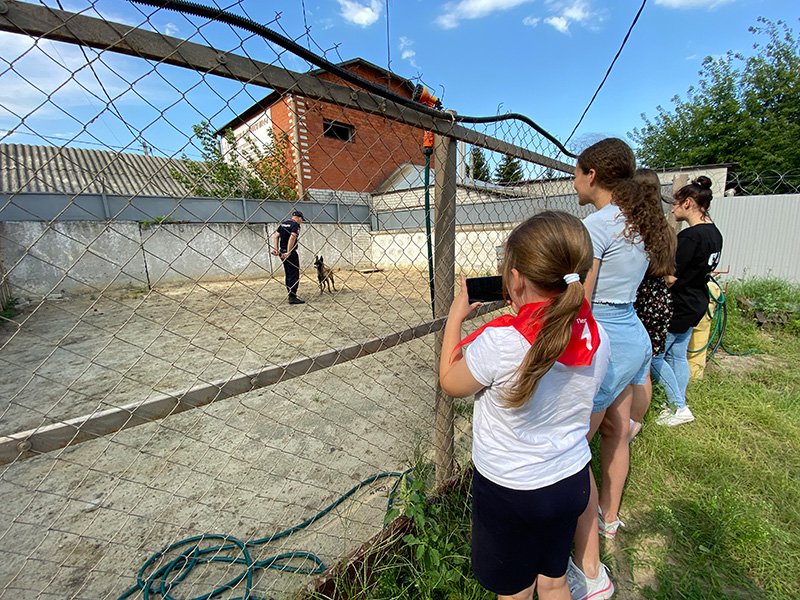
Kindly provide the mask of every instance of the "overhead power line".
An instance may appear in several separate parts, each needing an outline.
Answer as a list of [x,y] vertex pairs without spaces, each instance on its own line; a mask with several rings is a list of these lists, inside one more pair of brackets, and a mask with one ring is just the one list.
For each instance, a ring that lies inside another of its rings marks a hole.
[[624,38],[620,47],[609,66],[605,75],[574,128],[564,143],[566,145],[570,140],[580,125],[609,76],[615,64],[627,42],[633,29],[635,26],[648,0],[643,0],[643,1],[630,26]]

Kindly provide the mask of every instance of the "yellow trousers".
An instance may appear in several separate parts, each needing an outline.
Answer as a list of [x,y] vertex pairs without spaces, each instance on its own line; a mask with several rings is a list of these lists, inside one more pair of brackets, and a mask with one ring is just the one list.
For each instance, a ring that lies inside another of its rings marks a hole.
[[[710,280],[707,285],[709,292],[709,304],[708,309],[703,318],[693,330],[688,347],[688,358],[690,369],[690,379],[702,379],[706,363],[707,350],[706,346],[709,338],[712,319],[709,315],[713,315],[717,307],[714,298],[718,298],[721,292],[720,286]],[[701,348],[703,350],[695,351]]]

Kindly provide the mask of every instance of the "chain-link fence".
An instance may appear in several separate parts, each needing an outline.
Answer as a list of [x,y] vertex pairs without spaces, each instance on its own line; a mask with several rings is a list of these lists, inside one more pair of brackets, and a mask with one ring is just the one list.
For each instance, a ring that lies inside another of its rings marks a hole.
[[[98,0],[77,14],[52,6],[0,1],[0,128],[0,297],[4,309],[0,329],[0,505],[4,520],[0,598],[113,598],[136,595],[198,597],[220,590],[223,597],[284,597],[317,585],[308,576],[349,557],[364,543],[385,536],[384,515],[400,472],[430,464],[440,485],[469,462],[471,404],[441,395],[435,370],[438,339],[458,275],[494,275],[504,238],[515,224],[540,210],[562,209],[584,217],[572,189],[572,164],[560,144],[526,118],[473,118],[439,112],[435,98],[414,83],[363,59],[342,60],[333,49],[307,52],[279,32],[279,18],[263,26],[219,12],[172,12],[134,3],[123,24],[113,17],[115,5]],[[277,227],[296,209],[304,213],[298,242],[301,304],[288,304],[284,255],[275,256]],[[729,189],[727,172],[715,197]]]
[[[115,24],[111,7],[98,0],[79,13],[19,2],[0,2],[2,104],[0,108],[0,256],[2,260],[0,487],[5,553],[0,569],[0,598],[115,598],[130,595],[197,597],[225,588],[222,597],[282,597],[313,586],[308,575],[347,558],[366,541],[384,535],[384,514],[401,471],[433,464],[440,484],[468,463],[471,405],[446,398],[436,389],[437,336],[452,297],[456,274],[496,274],[498,250],[512,226],[539,209],[575,207],[568,164],[552,138],[519,120],[480,122],[442,114],[415,84],[363,59],[336,60],[337,70],[310,65],[274,40],[214,18],[138,6],[136,16]],[[304,213],[298,240],[302,305],[288,303],[283,254],[274,256],[277,226],[299,208]],[[436,144],[423,152],[424,131],[436,133]]]

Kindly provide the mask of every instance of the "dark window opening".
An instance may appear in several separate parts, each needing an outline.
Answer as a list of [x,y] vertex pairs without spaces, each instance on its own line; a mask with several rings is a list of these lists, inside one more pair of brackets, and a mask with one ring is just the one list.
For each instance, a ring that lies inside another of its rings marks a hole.
[[323,135],[326,137],[336,139],[341,141],[350,142],[354,141],[354,136],[355,128],[351,125],[325,119],[323,122]]

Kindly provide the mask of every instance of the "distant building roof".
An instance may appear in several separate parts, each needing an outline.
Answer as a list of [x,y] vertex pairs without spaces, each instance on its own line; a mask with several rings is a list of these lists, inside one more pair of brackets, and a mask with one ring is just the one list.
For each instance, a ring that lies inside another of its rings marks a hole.
[[[411,163],[402,163],[372,193],[376,195],[422,188],[424,187],[424,166]],[[521,196],[520,194],[505,186],[490,182],[486,182],[469,178],[463,178],[459,177],[457,183],[458,187],[501,197],[507,197],[512,198]],[[429,186],[433,191],[435,175],[435,169],[431,168],[429,175]]]
[[[215,135],[220,135],[225,131],[247,121],[257,114],[275,104],[284,94],[277,92],[272,92],[260,100],[219,128],[215,131]],[[389,82],[393,80],[404,86],[412,93],[415,86],[411,81],[362,58],[357,57],[337,64],[337,66],[346,69],[353,66],[363,66],[375,71]],[[318,75],[327,72],[325,69],[316,69],[307,72],[308,75]],[[381,84],[380,80],[373,83]],[[297,95],[302,95],[299,91]]]
[[138,154],[76,148],[14,144],[0,144],[0,192],[9,194],[30,192],[75,194],[84,193],[94,194],[105,193],[115,195],[185,197],[189,191],[171,177],[170,171],[174,169],[186,174],[185,166],[182,161],[168,158],[146,156]]

